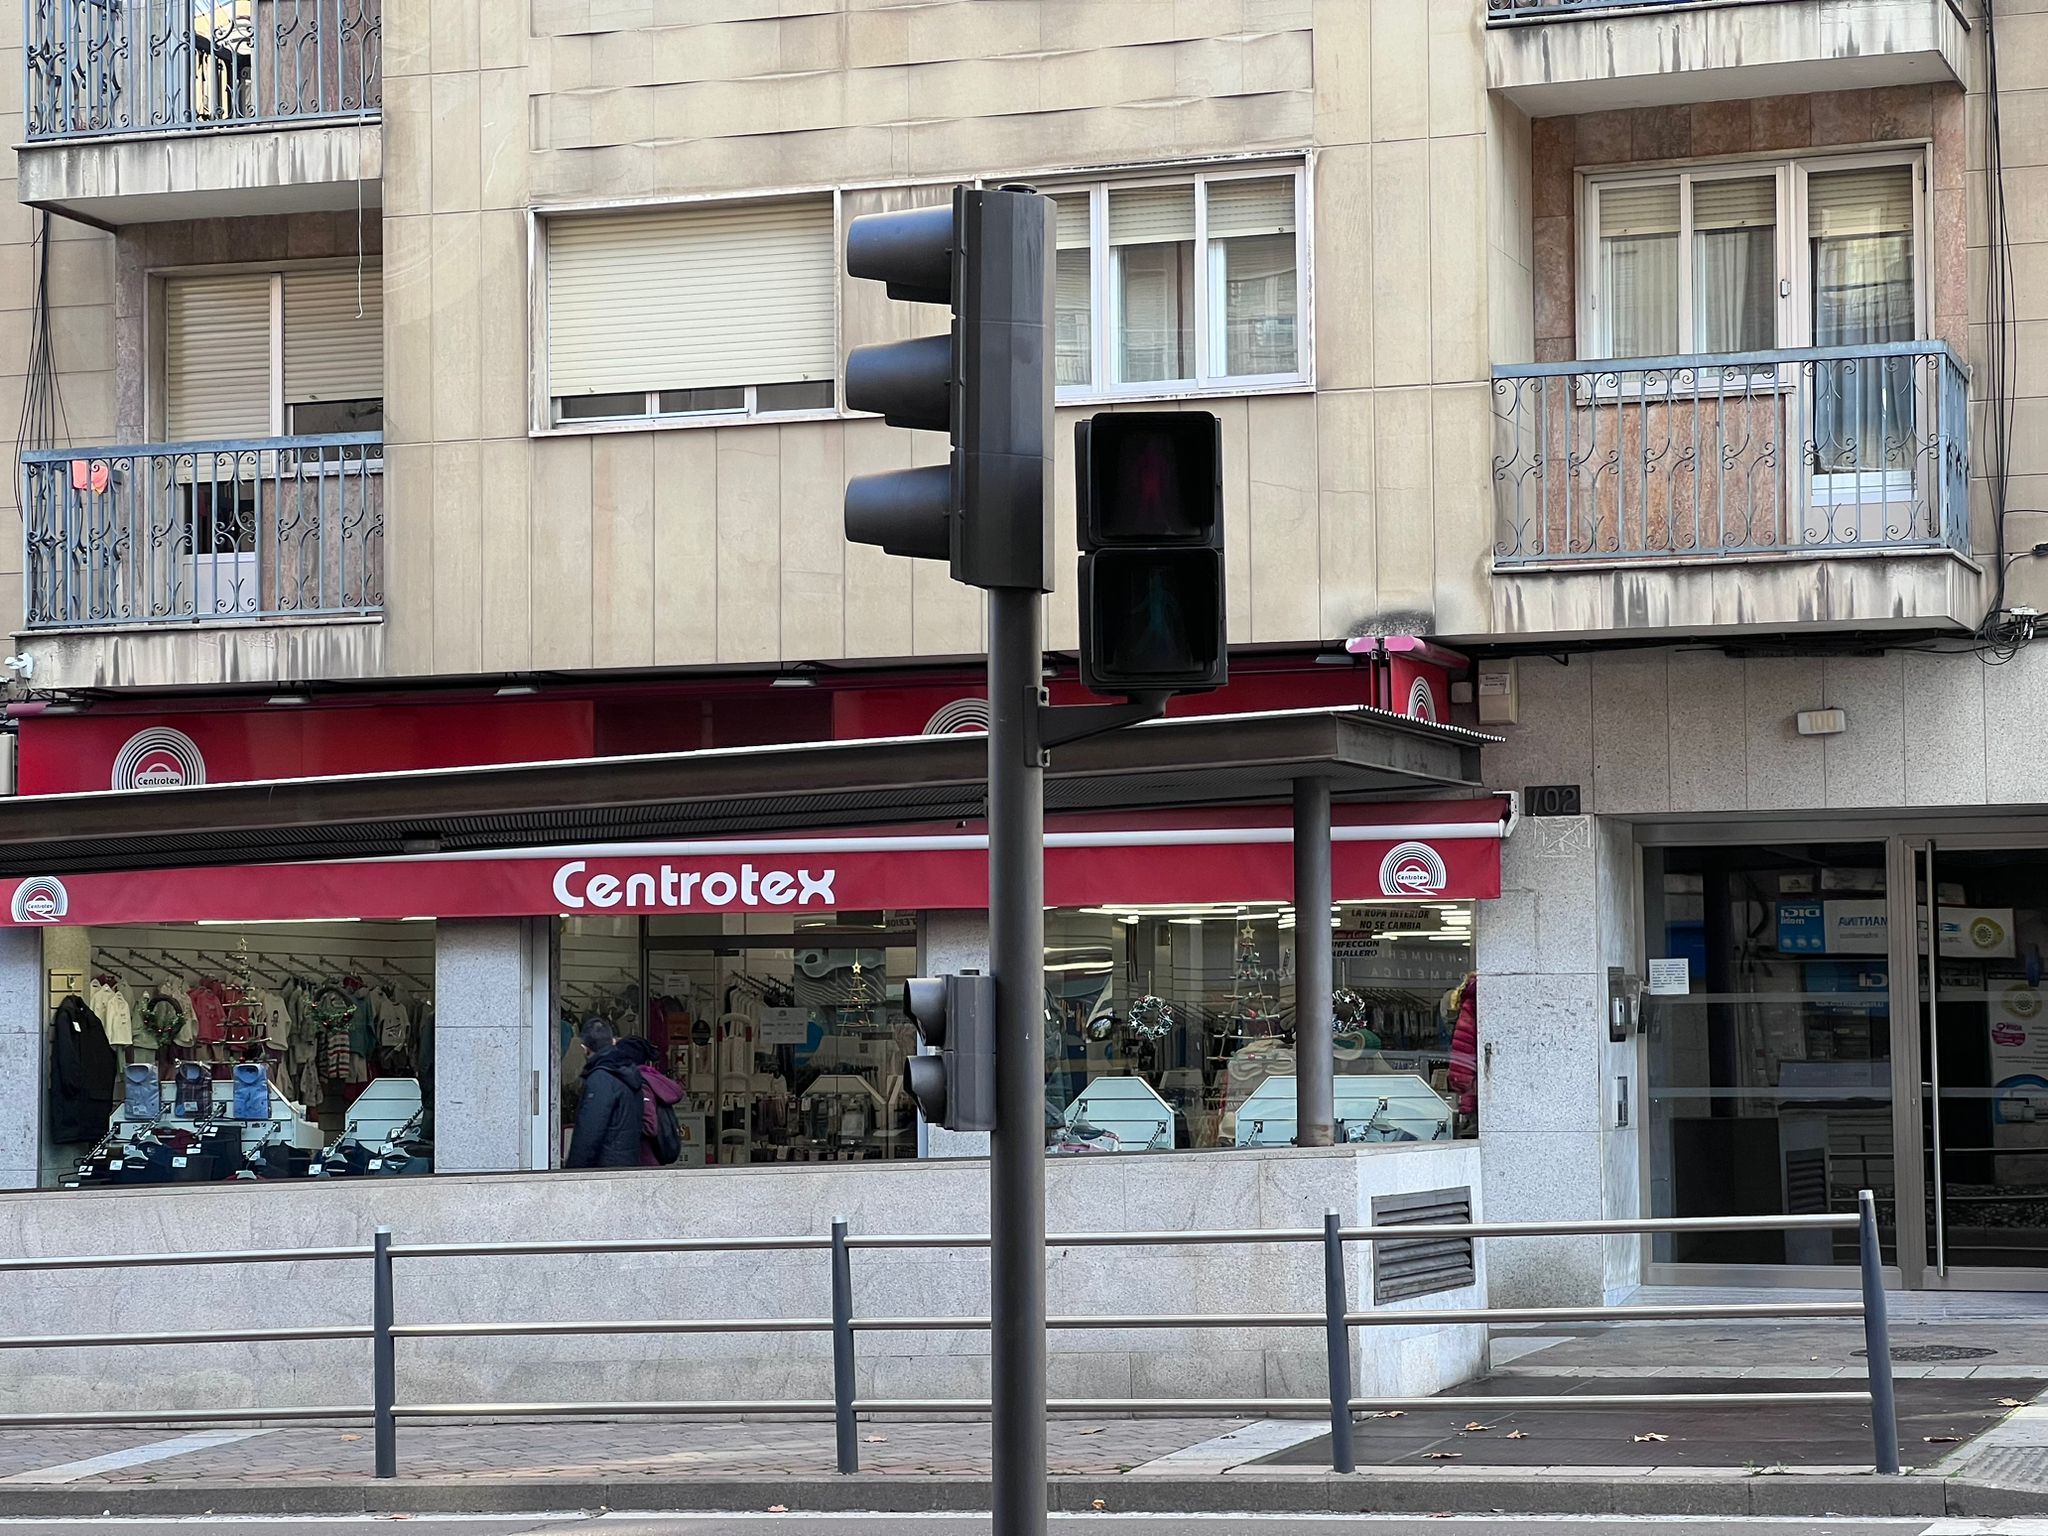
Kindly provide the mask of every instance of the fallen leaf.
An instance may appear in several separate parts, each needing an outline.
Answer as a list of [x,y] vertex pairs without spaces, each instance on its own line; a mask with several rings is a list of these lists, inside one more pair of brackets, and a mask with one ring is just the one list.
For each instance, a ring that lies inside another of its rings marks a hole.
[[786,1506],[779,1504],[775,1504],[767,1507],[767,1512],[773,1514],[781,1514],[789,1512]]
[[353,1442],[360,1441],[362,1435],[355,1433],[344,1433],[339,1437],[342,1442]]
[[1656,1432],[1648,1432],[1632,1436],[1634,1443],[1644,1443],[1648,1442],[1661,1443],[1667,1442],[1670,1438],[1668,1434]]
[[1098,1512],[1107,1510],[1107,1505],[1105,1500],[1099,1498],[1092,1501],[1091,1508]]
[[1106,1426],[1099,1426],[1080,1430],[1076,1433],[1081,1436],[1091,1436],[1098,1435],[1105,1432]]
[[1490,1431],[1494,1426],[1474,1421],[1463,1426],[1463,1432],[1469,1433]]
[[875,1444],[886,1443],[887,1437],[878,1434],[875,1434],[864,1437],[864,1443]]
[[1526,1432],[1517,1429],[1509,1433],[1506,1438],[1510,1440],[1521,1440],[1529,1438]]
[[1425,1454],[1425,1459],[1447,1460],[1452,1459],[1462,1459],[1462,1453],[1450,1451],[1434,1451]]
[[1997,1400],[1997,1406],[2008,1408],[2017,1408],[2027,1406],[2026,1400],[2008,1397]]
[[1955,1435],[1931,1435],[1923,1437],[1925,1443],[1932,1444],[1951,1444],[1960,1443],[1963,1437]]

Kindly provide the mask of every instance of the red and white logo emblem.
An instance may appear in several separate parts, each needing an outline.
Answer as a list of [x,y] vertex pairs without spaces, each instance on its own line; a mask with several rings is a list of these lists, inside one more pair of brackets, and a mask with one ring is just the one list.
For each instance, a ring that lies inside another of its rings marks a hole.
[[926,736],[985,732],[989,729],[990,709],[986,699],[967,697],[954,700],[933,713],[921,732]]
[[1433,723],[1438,723],[1434,695],[1427,678],[1419,675],[1412,682],[1409,695],[1407,712],[1412,718]]
[[112,777],[112,789],[151,789],[203,785],[206,781],[205,761],[196,743],[186,734],[170,727],[151,727],[136,734],[123,747],[115,759]]
[[1448,871],[1443,857],[1429,844],[1411,841],[1394,846],[1382,861],[1380,868],[1380,884],[1383,895],[1417,897],[1434,896],[1442,892],[1448,883]]
[[68,912],[68,893],[61,881],[53,877],[36,877],[21,881],[12,896],[11,911],[15,923],[52,924],[61,922]]

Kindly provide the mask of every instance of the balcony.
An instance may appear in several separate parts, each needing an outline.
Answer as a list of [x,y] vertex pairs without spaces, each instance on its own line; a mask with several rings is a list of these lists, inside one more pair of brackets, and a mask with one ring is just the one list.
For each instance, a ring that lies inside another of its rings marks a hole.
[[[1712,629],[1751,624],[1876,626],[1958,622],[1974,600],[1976,568],[1970,561],[1966,374],[1946,344],[1930,342],[1496,367],[1493,380],[1496,522],[1497,617],[1508,632]],[[1728,565],[1745,561],[1739,584],[1729,580]]]
[[110,448],[38,450],[22,454],[25,630],[41,632],[374,618],[382,612],[384,501],[381,433],[361,433]]
[[1962,84],[1966,79],[1967,24],[1952,0],[1738,0],[1701,4],[1698,0],[1486,0],[1489,86],[1533,116],[1940,82]]
[[349,208],[381,182],[381,0],[26,0],[24,144],[21,153],[21,200],[111,227],[145,221]]

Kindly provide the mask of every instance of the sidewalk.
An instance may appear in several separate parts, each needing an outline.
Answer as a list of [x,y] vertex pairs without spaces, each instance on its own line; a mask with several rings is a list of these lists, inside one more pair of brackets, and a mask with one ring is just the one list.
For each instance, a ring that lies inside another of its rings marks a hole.
[[[1895,1330],[1905,1479],[1873,1477],[1867,1411],[1855,1406],[1603,1408],[1613,1393],[1828,1389],[1861,1378],[1860,1331],[1852,1325],[1586,1327],[1548,1336],[1499,1336],[1502,1369],[1459,1396],[1563,1393],[1582,1401],[1547,1409],[1431,1410],[1361,1418],[1354,1431],[1360,1474],[1330,1475],[1327,1421],[1196,1418],[1055,1419],[1048,1427],[1049,1464],[1067,1507],[1156,1510],[1327,1509],[1421,1512],[1994,1515],[2048,1510],[2048,1406],[2021,1409],[2048,1385],[2048,1323],[1911,1324]],[[400,1424],[398,1481],[376,1483],[368,1428],[292,1424],[181,1433],[162,1429],[0,1430],[0,1515],[473,1510],[616,1508],[969,1509],[986,1506],[991,1437],[987,1422],[881,1419],[860,1425],[860,1474],[839,1478],[830,1421],[647,1421]],[[1914,1351],[1994,1350],[1993,1354],[1922,1362]]]

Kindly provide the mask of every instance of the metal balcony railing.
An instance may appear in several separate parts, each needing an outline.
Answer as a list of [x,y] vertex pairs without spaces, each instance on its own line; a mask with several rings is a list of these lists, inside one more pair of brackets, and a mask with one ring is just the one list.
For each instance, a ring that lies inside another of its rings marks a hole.
[[21,455],[26,628],[32,630],[373,616],[381,612],[384,511],[381,433],[362,433],[111,448],[36,450]]
[[25,0],[25,134],[29,141],[95,136],[156,134],[375,115],[381,109],[381,0]]
[[1958,358],[1940,341],[1495,367],[1493,381],[1496,565],[1651,560],[1968,548],[1967,379]]
[[1486,20],[1490,22],[1564,19],[1580,14],[1597,11],[1642,11],[1675,9],[1691,4],[1693,0],[1486,0]]

